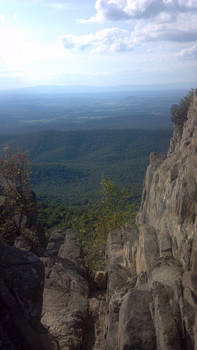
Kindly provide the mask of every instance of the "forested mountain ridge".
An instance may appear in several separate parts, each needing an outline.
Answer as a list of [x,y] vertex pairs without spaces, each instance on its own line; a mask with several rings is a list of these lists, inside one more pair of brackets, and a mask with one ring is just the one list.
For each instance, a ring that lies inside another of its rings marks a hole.
[[72,205],[80,205],[89,199],[94,197],[103,176],[109,177],[117,183],[124,185],[129,186],[136,196],[140,196],[143,179],[148,161],[149,153],[156,150],[166,153],[171,135],[171,130],[137,130],[129,129],[127,130],[105,130],[71,131],[64,132],[58,131],[50,131],[21,135],[1,135],[0,142],[0,147],[3,152],[4,146],[9,146],[10,150],[19,151],[27,151],[30,163],[32,185],[39,197],[49,202],[63,202]]

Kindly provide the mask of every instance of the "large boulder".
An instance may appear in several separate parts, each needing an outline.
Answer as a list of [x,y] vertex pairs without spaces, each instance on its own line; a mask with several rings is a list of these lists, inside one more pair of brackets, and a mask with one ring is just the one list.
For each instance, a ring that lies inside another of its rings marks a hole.
[[31,349],[29,350],[45,349],[40,334],[42,328],[40,323],[42,306],[44,281],[44,266],[37,256],[31,252],[27,252],[8,246],[0,241],[0,326],[0,349],[22,350]]
[[136,283],[136,263],[135,258],[137,249],[138,235],[137,227],[130,225],[126,225],[109,233],[107,245],[107,267],[108,279],[107,298],[108,308],[106,308],[106,349],[110,350],[113,349],[119,349],[118,344],[120,334],[119,329],[122,325],[119,320],[120,311],[124,298],[130,289],[134,287]]
[[46,270],[44,296],[43,311],[42,321],[44,325],[48,330],[57,340],[61,350],[77,350],[86,348],[86,336],[88,324],[88,307],[89,309],[88,301],[89,289],[86,272],[83,263],[80,244],[78,235],[72,230],[60,231],[62,230],[56,230],[51,235],[43,260]]

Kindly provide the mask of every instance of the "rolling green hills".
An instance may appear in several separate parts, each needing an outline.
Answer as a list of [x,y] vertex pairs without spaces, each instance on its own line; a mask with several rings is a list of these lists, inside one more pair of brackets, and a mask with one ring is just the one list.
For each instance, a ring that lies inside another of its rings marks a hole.
[[36,192],[40,199],[51,204],[62,203],[68,206],[72,206],[77,207],[82,205],[86,205],[89,200],[94,200],[101,181],[102,177],[108,177],[118,184],[126,185],[133,194],[134,198],[139,198],[150,152],[160,152],[164,153],[167,151],[172,130],[137,130],[130,129],[126,130],[99,130],[77,131],[50,131],[21,135],[1,135],[0,142],[1,152],[5,146],[9,146],[11,150],[20,152],[26,150],[29,156],[31,171],[31,179],[32,187]]

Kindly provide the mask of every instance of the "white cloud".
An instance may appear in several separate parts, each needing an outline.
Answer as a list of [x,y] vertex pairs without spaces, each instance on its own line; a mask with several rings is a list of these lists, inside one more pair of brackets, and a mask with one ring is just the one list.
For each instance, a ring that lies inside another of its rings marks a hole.
[[101,22],[105,20],[127,20],[149,18],[155,17],[163,13],[182,13],[190,11],[197,11],[197,0],[96,0],[95,8],[96,10],[96,14],[95,16],[85,20],[82,18],[81,23],[90,22]]
[[[126,31],[121,33],[121,40],[120,42],[125,44],[119,47],[119,51],[132,48],[143,43],[162,41],[179,43],[188,42],[195,42],[197,39],[197,0],[96,0],[95,9],[96,7],[96,15],[86,20],[79,20],[83,23],[90,22],[103,22],[106,20],[111,20],[115,22],[121,21],[122,26],[124,21],[131,24],[131,31]],[[80,37],[72,37],[65,36],[65,47],[70,48],[77,48],[77,41],[81,42],[84,38]],[[109,46],[105,45],[105,51],[112,51]],[[80,44],[78,48],[84,48]],[[93,46],[88,44],[86,47]],[[98,36],[95,33],[93,37]],[[115,31],[119,31],[117,27]],[[108,33],[110,33],[110,29],[108,29]],[[98,43],[98,42],[95,43],[95,47]],[[125,40],[123,37],[125,34]]]
[[60,41],[61,41],[65,49],[75,49],[83,51],[83,50],[88,49],[92,50],[92,52],[97,52],[99,53],[108,51],[113,52],[128,51],[133,49],[133,43],[130,34],[127,30],[124,30],[114,27],[113,28],[109,28],[98,31],[94,34],[90,34],[78,36],[72,35],[64,35],[60,37]]
[[181,50],[177,55],[177,57],[183,60],[197,60],[197,45],[193,45],[192,47],[186,48]]
[[0,14],[0,23],[3,23],[5,19],[4,15],[2,14]]
[[153,42],[172,42],[176,43],[191,42],[197,41],[197,23],[195,15],[190,15],[190,21],[187,20],[187,14],[182,14],[176,22],[166,22],[164,20],[160,22],[156,20],[154,21],[141,20],[135,21],[132,31],[120,29],[116,27],[108,28],[98,31],[97,32],[79,36],[67,34],[60,37],[60,41],[62,42],[64,48],[68,50],[89,50],[100,53],[107,52],[112,52],[129,51],[142,44]]
[[47,6],[53,8],[57,10],[64,10],[69,8],[69,4],[65,3],[57,2],[53,2],[51,3],[47,3]]
[[156,21],[154,22],[148,22],[144,20],[138,21],[134,27],[132,34],[133,39],[135,43],[155,41],[181,42],[192,42],[197,40],[197,22],[191,17],[189,23],[187,20],[187,15],[183,15],[176,23],[160,23]]
[[[71,3],[70,0],[28,0],[29,1],[30,1],[37,5],[42,5],[42,6],[51,8],[57,10],[63,10],[67,9],[71,7]],[[27,1],[27,0],[19,0],[20,1],[28,2]]]

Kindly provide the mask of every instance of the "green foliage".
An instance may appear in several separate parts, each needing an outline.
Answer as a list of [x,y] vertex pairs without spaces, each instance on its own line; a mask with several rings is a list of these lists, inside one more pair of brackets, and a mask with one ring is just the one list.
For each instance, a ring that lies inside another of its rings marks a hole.
[[96,195],[93,201],[89,207],[73,208],[66,208],[62,205],[50,206],[40,202],[38,206],[38,212],[39,220],[46,232],[47,236],[50,236],[50,232],[56,227],[64,229],[72,227],[75,231],[79,233],[79,237],[81,241],[85,264],[91,274],[98,270],[104,269],[105,265],[105,252],[107,236],[110,231],[126,223],[134,223],[137,210],[137,207],[134,196],[123,186],[119,186],[108,178],[103,178],[100,184],[100,190]]
[[18,153],[12,154],[9,150],[5,150],[5,156],[0,158],[0,179],[2,199],[0,226],[0,233],[2,238],[6,239],[11,242],[15,239],[16,236],[21,234],[22,224],[23,226],[24,217],[30,209],[29,202],[30,189],[29,188],[29,173],[27,165],[27,154]]
[[70,224],[70,219],[73,214],[74,213],[72,209],[68,208],[66,208],[62,205],[47,205],[46,203],[42,202],[38,202],[37,208],[38,220],[45,232],[46,232],[48,236],[52,230],[62,225],[63,223],[65,226],[65,222],[69,222]]
[[[0,157],[0,192],[1,196],[0,211],[0,238],[4,240],[9,244],[13,244],[17,236],[24,235],[26,239],[31,245],[36,253],[40,251],[41,236],[34,226],[36,220],[35,216],[36,209],[35,205],[36,205],[35,197],[34,193],[30,190],[30,186],[27,153],[12,153],[7,149],[5,152],[4,157]],[[29,229],[30,225],[32,229]]]
[[108,231],[120,226],[126,222],[131,220],[130,216],[131,214],[131,205],[129,202],[130,197],[128,190],[124,187],[119,187],[108,178],[104,178],[101,183],[102,187],[100,191],[100,198],[99,209],[104,215],[107,219],[107,229]]
[[183,125],[184,123],[187,119],[187,115],[190,104],[192,101],[193,93],[192,89],[186,96],[182,98],[179,104],[173,104],[171,107],[171,119],[175,124],[179,125]]
[[79,233],[82,246],[85,264],[91,274],[95,274],[95,271],[104,269],[105,263],[105,252],[107,236],[110,231],[126,223],[134,223],[137,208],[127,190],[123,187],[119,187],[108,178],[104,178],[101,183],[102,187],[98,195],[98,199],[94,207],[82,210],[76,214],[70,216],[69,224],[73,229]]

